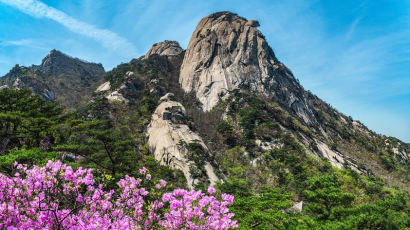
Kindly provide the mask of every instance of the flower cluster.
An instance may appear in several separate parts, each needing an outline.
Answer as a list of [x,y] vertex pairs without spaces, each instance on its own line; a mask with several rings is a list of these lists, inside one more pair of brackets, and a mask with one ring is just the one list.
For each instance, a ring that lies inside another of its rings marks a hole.
[[233,215],[226,206],[233,203],[233,195],[223,194],[220,201],[211,194],[215,192],[211,186],[206,194],[200,191],[188,191],[181,189],[177,189],[170,193],[165,193],[167,181],[160,180],[155,185],[152,192],[143,187],[144,181],[154,181],[144,168],[140,170],[143,179],[126,176],[118,182],[118,188],[116,192],[113,190],[105,191],[102,184],[96,184],[90,169],[79,168],[74,171],[71,167],[61,163],[49,161],[45,167],[35,166],[29,170],[26,166],[15,163],[16,171],[15,175],[10,178],[0,173],[0,229],[219,229],[228,229],[237,227],[236,221],[232,220]]
[[209,196],[199,191],[188,191],[181,189],[177,189],[172,193],[165,193],[162,198],[163,203],[169,203],[170,207],[170,211],[164,214],[165,220],[159,222],[162,227],[169,229],[179,229],[183,228],[194,229],[228,229],[232,227],[237,227],[236,221],[232,221],[231,219],[234,215],[233,213],[229,213],[228,205],[233,203],[233,195],[222,194],[222,202],[218,201],[214,196]]

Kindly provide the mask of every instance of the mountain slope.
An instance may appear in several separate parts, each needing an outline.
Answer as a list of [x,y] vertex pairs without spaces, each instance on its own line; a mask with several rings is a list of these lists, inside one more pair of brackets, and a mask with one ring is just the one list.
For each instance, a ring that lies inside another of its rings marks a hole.
[[[217,105],[209,111],[204,111],[203,103],[194,89],[187,93],[182,82],[186,81],[201,87],[201,80],[197,78],[197,73],[206,72],[211,76],[215,76],[212,68],[194,72],[190,78],[185,77],[182,71],[187,69],[186,64],[191,57],[186,51],[178,54],[165,54],[148,52],[148,54],[127,64],[123,64],[107,74],[106,78],[110,83],[110,89],[99,93],[111,100],[114,91],[125,104],[140,104],[142,98],[149,97],[157,100],[168,92],[175,94],[174,100],[180,102],[186,109],[186,116],[191,120],[190,127],[203,138],[208,149],[212,152],[213,158],[207,160],[216,167],[220,178],[225,178],[224,170],[216,158],[223,159],[231,148],[240,147],[251,163],[255,165],[264,160],[264,153],[284,149],[290,138],[298,147],[296,148],[311,156],[316,156],[326,159],[333,165],[339,168],[348,167],[365,174],[373,174],[386,179],[389,183],[399,185],[404,188],[408,188],[408,161],[409,145],[396,139],[382,136],[372,132],[358,122],[340,113],[314,95],[304,90],[286,67],[275,59],[277,69],[283,69],[273,74],[270,78],[277,82],[276,87],[281,88],[282,96],[273,89],[259,92],[249,88],[244,83],[225,91],[226,95],[221,98],[217,97]],[[310,115],[310,119],[305,121],[294,104],[303,102],[303,106]],[[242,72],[244,79],[252,79],[252,73]],[[259,81],[253,85],[257,86],[264,83]],[[167,42],[163,42],[164,47],[168,47]],[[224,17],[229,13],[218,14]],[[270,48],[266,46],[269,52],[273,55]],[[162,50],[155,44],[156,50]],[[201,47],[203,52],[207,48]],[[217,55],[214,59],[220,59]],[[211,87],[217,83],[211,83]],[[175,143],[175,149],[179,143]],[[177,83],[178,79],[182,86]]]
[[[275,144],[275,139],[264,134],[260,137],[255,136],[256,132],[260,127],[262,121],[259,114],[238,115],[242,106],[251,109],[258,109],[257,113],[266,112],[270,122],[277,122],[283,130],[291,132],[302,145],[309,151],[319,156],[327,158],[334,166],[341,168],[345,165],[359,171],[373,173],[397,184],[407,187],[408,181],[408,161],[410,152],[409,145],[393,139],[378,135],[368,129],[359,122],[355,121],[339,112],[302,87],[288,68],[278,61],[270,47],[257,27],[259,23],[254,20],[247,20],[229,12],[219,12],[203,18],[199,23],[190,40],[181,69],[180,78],[181,85],[185,92],[193,92],[202,104],[202,108],[205,112],[209,111],[220,103],[229,103],[223,109],[228,113],[227,119],[236,130],[237,134],[243,132],[245,128],[252,129],[243,137],[254,145],[269,144],[259,138],[265,138]],[[265,104],[262,108],[253,106],[240,97],[228,97],[234,90],[239,90],[247,95],[258,98]],[[246,124],[238,125],[245,115],[250,117]],[[237,109],[232,112],[232,107]]]

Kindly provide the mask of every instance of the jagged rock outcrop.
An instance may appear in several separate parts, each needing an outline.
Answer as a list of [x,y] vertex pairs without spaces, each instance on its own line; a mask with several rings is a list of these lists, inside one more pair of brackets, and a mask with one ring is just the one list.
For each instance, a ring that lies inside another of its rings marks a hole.
[[25,71],[25,70],[24,66],[23,68],[18,65],[15,65],[6,75],[1,78],[0,79],[1,85],[3,85],[12,86],[13,82],[17,77],[22,75]]
[[49,102],[55,102],[56,100],[55,94],[53,90],[39,78],[37,74],[32,71],[32,67],[23,67],[16,65],[11,69],[9,73],[2,78],[0,80],[1,89],[12,87],[19,89],[30,89],[33,93],[38,95],[46,101]]
[[341,169],[347,166],[353,170],[359,173],[363,173],[361,172],[356,164],[352,162],[352,160],[348,158],[349,157],[339,151],[334,149],[332,149],[326,144],[320,141],[316,140],[318,151],[321,157],[326,158],[333,166],[338,168]]
[[179,81],[183,89],[187,92],[195,91],[197,97],[202,104],[202,109],[209,112],[219,101],[227,96],[232,89],[245,88],[257,93],[275,98],[294,112],[307,123],[313,122],[315,118],[311,110],[307,105],[306,96],[303,89],[287,68],[277,60],[272,49],[270,48],[261,32],[257,28],[260,24],[254,20],[248,20],[229,12],[220,12],[209,15],[200,21],[189,42],[181,69]]
[[183,50],[180,46],[178,42],[174,41],[165,40],[165,41],[157,43],[154,44],[149,50],[144,57],[144,58],[148,58],[150,56],[154,54],[163,55],[174,56],[179,54],[184,51]]
[[281,145],[275,143],[271,141],[272,142],[263,141],[258,139],[256,140],[255,141],[256,146],[260,147],[262,150],[266,152],[272,150],[276,148],[281,148]]
[[168,94],[162,97],[159,105],[152,116],[152,119],[147,132],[149,138],[148,141],[150,149],[154,154],[155,157],[161,164],[170,166],[172,168],[181,170],[184,174],[187,180],[189,188],[193,188],[197,184],[197,180],[191,173],[193,168],[203,167],[206,173],[206,176],[211,184],[214,184],[218,179],[211,164],[207,162],[203,165],[197,165],[188,157],[189,149],[182,143],[192,143],[194,142],[201,145],[204,150],[209,154],[207,146],[204,143],[199,135],[191,130],[188,125],[184,123],[185,109],[181,103],[171,100],[173,95],[172,94]]

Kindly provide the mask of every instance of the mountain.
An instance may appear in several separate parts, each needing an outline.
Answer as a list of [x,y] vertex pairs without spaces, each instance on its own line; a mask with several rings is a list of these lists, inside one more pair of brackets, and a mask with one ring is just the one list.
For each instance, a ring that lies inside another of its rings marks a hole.
[[183,89],[187,92],[195,91],[204,111],[209,111],[219,103],[221,99],[226,98],[233,89],[246,88],[259,95],[265,95],[271,100],[277,101],[291,109],[306,123],[311,123],[315,121],[312,110],[309,106],[307,100],[307,95],[288,69],[278,61],[261,32],[257,28],[260,24],[254,20],[248,20],[228,12],[219,12],[204,18],[200,21],[189,42],[181,69],[180,82]]
[[[156,43],[143,56],[121,64],[106,73],[101,65],[81,61],[54,50],[44,58],[41,65],[28,67],[15,66],[0,82],[0,105],[6,112],[0,111],[0,157],[7,159],[0,166],[0,171],[12,172],[10,165],[15,161],[46,163],[50,159],[58,158],[72,165],[95,169],[94,176],[110,188],[126,175],[140,177],[139,167],[146,167],[150,174],[166,180],[171,188],[205,189],[210,185],[216,187],[219,193],[235,194],[235,202],[232,209],[241,229],[401,229],[408,226],[409,202],[410,144],[373,132],[360,122],[340,112],[303,87],[292,73],[277,57],[258,28],[260,22],[246,19],[230,12],[217,12],[201,19],[190,39],[187,49],[181,48],[178,42],[168,40]],[[28,90],[3,90],[13,86],[19,89],[27,87],[47,101],[57,101],[66,106],[71,113],[63,113],[56,105],[28,97],[32,95]],[[152,186],[159,181],[149,181]]]
[[[148,136],[146,140],[141,139],[141,143],[147,141],[150,150],[161,163],[183,171],[191,187],[208,180],[214,183],[217,179],[227,177],[216,159],[224,157],[225,152],[238,146],[251,164],[258,165],[265,161],[263,153],[284,149],[290,140],[308,156],[325,159],[339,169],[350,168],[358,173],[376,175],[395,185],[408,189],[410,145],[397,139],[376,134],[362,124],[343,114],[302,87],[289,69],[278,60],[262,33],[258,29],[259,21],[249,20],[230,12],[217,12],[201,19],[191,37],[187,49],[183,50],[176,41],[165,41],[154,44],[145,55],[120,65],[106,74],[101,64],[90,63],[67,55],[54,49],[43,59],[41,64],[28,67],[16,66],[0,80],[1,85],[30,89],[47,101],[56,101],[71,110],[78,109],[91,113],[85,116],[111,120],[118,116],[112,107],[118,107],[131,112],[147,98],[155,101],[149,110],[151,118],[146,121],[143,132]],[[190,150],[192,143],[196,143],[201,150],[202,158],[200,162],[194,160]],[[173,95],[165,100],[163,95]]]
[[106,71],[101,64],[90,63],[77,58],[73,58],[57,50],[51,50],[49,54],[43,58],[41,65],[34,65],[27,67],[17,65],[8,73],[0,79],[0,85],[4,85],[13,86],[19,88],[26,88],[31,89],[34,93],[38,94],[47,101],[57,101],[62,105],[71,108],[77,107],[82,104],[85,105],[89,100],[95,87],[100,84]]
[[[192,141],[194,137],[184,138],[184,132],[193,133],[204,148],[205,160],[200,164],[212,163],[217,170],[221,167],[212,159],[224,156],[225,152],[234,147],[240,147],[252,164],[263,164],[264,152],[279,150],[286,147],[286,142],[292,140],[304,152],[309,156],[324,158],[337,168],[350,168],[362,174],[372,174],[383,178],[391,183],[408,189],[408,178],[410,146],[397,139],[377,134],[367,128],[359,122],[341,113],[302,87],[289,69],[278,60],[262,34],[257,28],[259,24],[256,20],[247,20],[229,12],[218,12],[202,19],[195,30],[185,52],[175,42],[167,41],[155,44],[146,55],[127,64],[123,64],[107,74],[105,86],[110,85],[102,94],[110,100],[138,104],[139,98],[146,96],[158,99],[168,93],[173,95],[172,104],[166,106],[160,101],[148,130],[149,145],[159,161],[188,173],[193,161],[189,157],[189,148],[180,145],[179,140]],[[183,123],[190,124],[191,130],[181,132],[176,129],[182,121],[169,119],[175,115],[172,111],[177,111],[178,117],[185,117]],[[157,119],[162,116],[157,112],[162,110],[163,134],[153,134],[152,128]],[[210,178],[205,169],[199,169],[202,173],[200,178]],[[173,133],[179,133],[177,139]]]

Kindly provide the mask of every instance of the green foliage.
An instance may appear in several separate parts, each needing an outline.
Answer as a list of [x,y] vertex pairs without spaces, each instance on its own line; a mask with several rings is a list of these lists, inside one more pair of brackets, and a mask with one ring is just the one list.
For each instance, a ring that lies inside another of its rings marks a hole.
[[119,178],[136,170],[135,166],[142,156],[137,154],[135,142],[129,134],[120,130],[110,128],[108,122],[100,121],[77,121],[72,123],[71,131],[66,143],[55,147],[55,150],[71,152],[82,157],[81,164],[92,168],[100,168],[116,178]]
[[[364,229],[369,230],[378,229],[382,230],[387,229],[395,230],[402,229],[408,229],[410,226],[409,213],[410,215],[409,204],[409,194],[404,192],[397,192],[397,193],[389,195],[383,199],[376,200],[375,202],[356,205],[350,207],[341,205],[332,208],[329,218],[320,218],[318,219],[311,215],[294,215],[285,220],[284,226],[288,229],[321,229],[325,230],[330,229],[339,229],[343,230],[356,229]],[[334,187],[331,183],[330,187]],[[319,203],[323,203],[321,200]]]
[[410,213],[409,194],[404,192],[397,192],[396,194],[390,195],[371,204],[364,204],[353,208],[348,211],[350,211],[349,215],[343,218],[342,221],[347,222],[352,226],[358,229],[406,229],[410,228]]
[[303,194],[305,198],[308,202],[307,208],[308,212],[316,215],[320,219],[326,219],[330,217],[333,213],[333,211],[340,207],[350,207],[354,199],[353,194],[343,192],[341,188],[341,181],[334,175],[327,175],[323,176],[316,176],[309,178],[306,182],[306,189]]
[[54,152],[46,152],[39,148],[35,148],[31,149],[14,149],[10,151],[7,155],[4,155],[0,156],[0,173],[10,174],[13,171],[12,166],[13,168],[13,163],[16,162],[23,164],[32,165],[43,165],[49,161],[47,160],[53,160],[57,159],[57,154]]
[[105,79],[110,82],[111,87],[113,88],[117,88],[125,81],[127,77],[126,72],[131,70],[130,66],[127,64],[120,64],[112,70],[106,74]]
[[282,227],[282,222],[287,215],[283,211],[284,209],[289,208],[292,204],[291,200],[292,195],[283,190],[262,186],[256,194],[251,193],[246,185],[240,182],[230,183],[221,185],[222,192],[228,193],[232,193],[236,195],[234,204],[230,210],[234,212],[239,224],[239,229],[276,229]]
[[387,170],[391,171],[397,168],[396,167],[396,166],[392,156],[387,156],[383,155],[381,156],[380,157],[380,158],[382,162],[385,166],[387,169]]
[[63,120],[62,113],[62,109],[57,107],[57,104],[53,103],[47,103],[38,96],[32,95],[31,91],[27,90],[4,89],[0,91],[0,154],[4,154],[14,148],[31,148],[42,147],[42,142],[52,142],[53,136],[57,126]]
[[218,133],[219,133],[224,137],[224,141],[227,145],[231,147],[235,146],[238,142],[238,141],[233,128],[228,122],[224,121],[223,121],[218,125],[217,129]]

